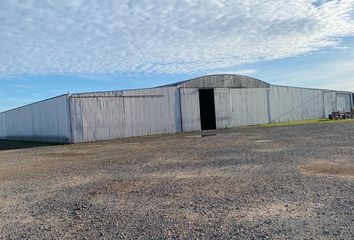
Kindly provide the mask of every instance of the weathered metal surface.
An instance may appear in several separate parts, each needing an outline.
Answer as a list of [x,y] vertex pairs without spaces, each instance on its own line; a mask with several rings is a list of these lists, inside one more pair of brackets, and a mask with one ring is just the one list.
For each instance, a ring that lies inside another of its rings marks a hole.
[[71,119],[72,129],[72,141],[75,142],[96,141],[100,140],[125,137],[125,120],[123,102],[123,98],[118,98],[94,97],[90,98],[86,97],[82,98],[78,96],[72,96],[70,99]]
[[57,97],[22,107],[0,113],[0,138],[16,140],[29,140],[34,141],[57,142],[67,143],[70,142],[70,131],[67,100],[67,95]]
[[232,74],[220,74],[218,75],[212,75],[200,77],[193,79],[173,84],[175,86],[186,88],[267,88],[271,85],[263,81],[253,78],[245,76]]
[[232,105],[230,93],[230,88],[215,88],[214,91],[215,110],[216,120],[216,127],[219,128],[228,128],[232,127],[232,116],[231,111]]
[[199,92],[197,88],[180,88],[181,103],[181,107],[182,123],[183,131],[200,131],[201,129],[200,116],[199,93]]
[[323,90],[307,89],[298,88],[290,87],[272,86],[270,90],[270,95],[269,100],[270,108],[271,122],[276,122],[295,121],[308,119],[323,118],[324,116],[324,100],[323,96],[324,92]]
[[73,142],[83,142],[128,137],[170,133],[181,132],[181,122],[179,92],[177,88],[172,87],[170,88],[161,88],[111,92],[84,94],[74,94],[70,99]]
[[221,89],[215,89],[215,98],[216,118],[217,128],[227,128],[239,126],[255,125],[259,124],[263,124],[268,122],[267,89],[262,88],[250,89],[231,89],[223,88]]
[[336,92],[334,91],[325,91],[324,94],[324,117],[328,117],[331,113],[337,110],[337,105]]
[[230,89],[231,101],[232,105],[231,106],[231,120],[232,118],[231,125],[232,127],[237,126],[243,126],[252,125],[263,124],[268,122],[268,117],[267,94],[267,89]]
[[351,110],[351,98],[350,94],[341,93],[337,93],[337,110],[339,111],[350,112]]
[[123,91],[100,92],[65,95],[1,113],[0,114],[0,138],[62,142],[82,142],[103,140],[128,137],[201,130],[200,116],[199,93],[199,88],[214,88],[216,128],[225,128],[261,124],[271,122],[281,122],[328,117],[331,112],[338,111],[350,111],[352,104],[352,97],[350,92],[278,86],[271,86],[267,83],[256,79],[237,75],[223,74],[202,77],[158,88]]

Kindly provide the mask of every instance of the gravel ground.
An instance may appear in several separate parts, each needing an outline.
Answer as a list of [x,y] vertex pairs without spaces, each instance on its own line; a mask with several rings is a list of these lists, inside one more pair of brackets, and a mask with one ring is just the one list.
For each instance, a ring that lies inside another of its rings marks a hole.
[[[70,145],[46,146],[18,149],[0,150],[0,239],[220,239],[354,239],[354,122],[339,122],[335,124],[320,124],[286,127],[258,127],[219,131],[214,135],[203,137],[191,134],[184,134]],[[6,142],[0,142],[0,149],[6,149]],[[11,143],[11,148],[17,148]]]

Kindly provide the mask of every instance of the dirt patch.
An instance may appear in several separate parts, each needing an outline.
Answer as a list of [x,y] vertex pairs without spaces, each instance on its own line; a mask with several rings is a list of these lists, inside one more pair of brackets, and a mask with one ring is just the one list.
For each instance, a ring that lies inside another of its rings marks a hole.
[[288,218],[297,219],[302,219],[312,215],[314,210],[317,206],[313,203],[304,205],[303,203],[293,203],[289,202],[287,203],[274,203],[257,206],[252,207],[231,212],[228,214],[228,218],[235,219],[242,219],[248,221],[262,220],[271,219],[290,219]]
[[5,207],[12,206],[16,206],[14,205],[18,204],[18,201],[11,199],[5,199],[0,197],[0,206]]
[[310,164],[302,165],[299,167],[301,173],[309,175],[317,174],[322,175],[332,175],[341,177],[345,177],[354,178],[354,163],[349,161],[333,161],[317,160],[319,161],[315,161]]

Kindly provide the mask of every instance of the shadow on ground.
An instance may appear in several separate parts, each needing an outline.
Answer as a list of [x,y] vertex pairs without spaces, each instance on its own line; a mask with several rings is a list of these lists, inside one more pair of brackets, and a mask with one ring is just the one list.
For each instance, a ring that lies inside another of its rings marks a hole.
[[21,149],[39,147],[56,145],[58,144],[48,143],[32,142],[26,141],[22,141],[4,140],[0,140],[0,151],[7,150]]

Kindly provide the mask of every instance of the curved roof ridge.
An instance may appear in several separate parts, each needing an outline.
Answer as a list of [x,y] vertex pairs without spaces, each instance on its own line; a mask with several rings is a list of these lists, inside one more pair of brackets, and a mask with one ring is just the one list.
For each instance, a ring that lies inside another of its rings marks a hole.
[[178,82],[166,85],[160,86],[161,87],[174,87],[172,86],[179,87],[213,87],[246,88],[267,88],[271,85],[264,81],[255,78],[237,74],[229,74],[213,74],[197,77],[191,79]]

